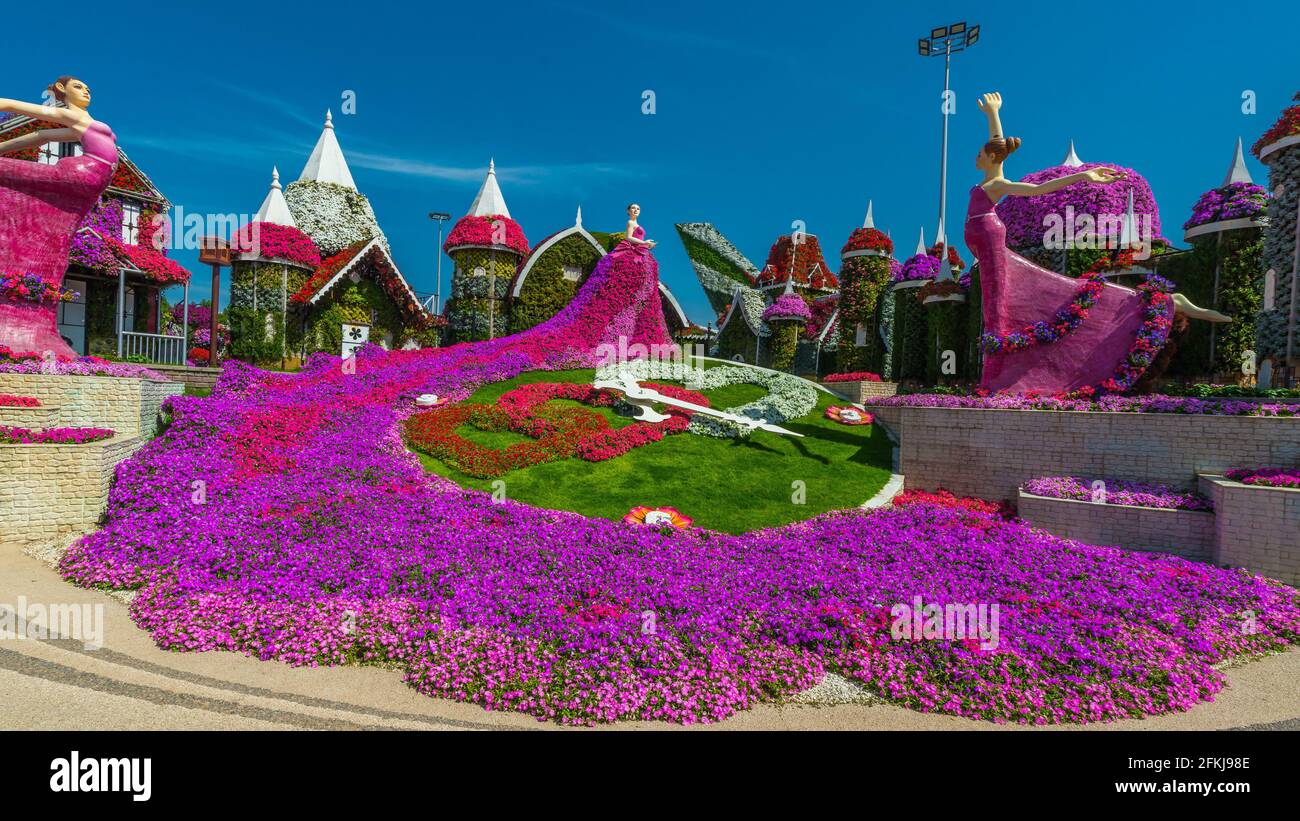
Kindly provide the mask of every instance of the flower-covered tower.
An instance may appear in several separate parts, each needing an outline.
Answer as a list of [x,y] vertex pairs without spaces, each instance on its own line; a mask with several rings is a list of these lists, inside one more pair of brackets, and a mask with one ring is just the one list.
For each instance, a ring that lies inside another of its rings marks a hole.
[[892,302],[889,325],[891,338],[888,374],[881,374],[894,381],[921,380],[926,373],[928,327],[925,312],[918,297],[918,290],[932,282],[939,274],[940,262],[937,256],[929,254],[925,241],[925,233],[922,227],[914,254],[901,264],[894,273],[888,299]]
[[1293,98],[1298,102],[1284,111],[1279,119],[1252,147],[1252,153],[1269,167],[1269,188],[1273,194],[1263,248],[1264,277],[1261,310],[1257,317],[1257,354],[1260,358],[1259,383],[1276,386],[1295,382],[1300,363],[1300,291],[1297,281],[1300,267],[1299,221],[1300,189],[1300,92]]
[[1238,139],[1233,159],[1222,184],[1202,194],[1193,207],[1192,215],[1184,224],[1184,239],[1196,247],[1200,257],[1212,261],[1213,271],[1206,305],[1232,317],[1233,323],[1195,329],[1208,337],[1195,365],[1224,377],[1240,379],[1253,369],[1257,314],[1262,303],[1261,275],[1263,268],[1263,228],[1269,197],[1267,190],[1254,183],[1245,164],[1242,141]]
[[508,333],[504,302],[521,264],[529,252],[528,242],[521,227],[511,217],[497,180],[494,161],[490,161],[486,177],[467,214],[454,225],[442,248],[454,262],[451,292],[446,308],[448,341],[454,343],[495,338]]
[[787,280],[782,294],[778,297],[763,311],[761,318],[772,330],[770,353],[770,367],[777,370],[789,371],[794,365],[800,334],[812,317],[812,313],[804,299],[794,291],[792,280]]
[[336,135],[331,113],[327,111],[323,130],[298,180],[290,184],[283,192],[285,201],[297,227],[310,236],[323,256],[330,257],[351,246],[377,238],[387,248],[387,240],[380,229],[369,201],[356,187]]
[[866,216],[862,227],[853,231],[841,251],[841,269],[839,275],[841,291],[838,305],[840,330],[836,367],[841,372],[869,371],[878,374],[883,367],[884,345],[879,333],[881,296],[891,284],[893,244],[890,238],[874,226],[872,202],[869,202]]
[[309,236],[299,229],[283,193],[277,168],[273,168],[270,188],[253,221],[239,230],[232,238],[232,284],[230,308],[228,313],[231,330],[231,352],[234,357],[249,362],[263,362],[283,358],[289,352],[289,296],[300,290],[321,262],[319,249]]

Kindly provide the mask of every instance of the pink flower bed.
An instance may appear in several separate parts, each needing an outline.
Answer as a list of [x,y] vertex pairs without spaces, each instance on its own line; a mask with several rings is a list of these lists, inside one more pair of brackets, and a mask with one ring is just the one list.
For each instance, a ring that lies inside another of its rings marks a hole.
[[1249,468],[1247,469],[1235,469],[1224,472],[1225,478],[1247,484],[1271,487],[1300,488],[1300,469],[1292,468]]
[[822,381],[827,382],[847,382],[860,381],[881,382],[881,377],[877,374],[864,371],[862,372],[853,372],[830,374],[824,377]]
[[37,398],[33,397],[18,396],[9,394],[0,394],[0,407],[39,407],[41,404]]
[[1053,476],[1029,480],[1023,486],[1024,491],[1034,495],[1052,498],[1102,502],[1106,504],[1197,511],[1209,511],[1213,509],[1211,501],[1195,492],[1174,489],[1164,484],[1134,482],[1111,479],[1090,479],[1072,476]]
[[0,425],[0,444],[83,444],[110,438],[115,434],[113,430],[101,428],[50,428],[42,430],[34,430],[10,426]]

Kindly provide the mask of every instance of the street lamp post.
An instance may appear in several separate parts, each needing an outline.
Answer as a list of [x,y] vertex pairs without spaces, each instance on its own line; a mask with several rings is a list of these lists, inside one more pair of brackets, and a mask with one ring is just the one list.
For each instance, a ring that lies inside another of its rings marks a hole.
[[949,127],[948,118],[952,107],[950,103],[950,70],[952,54],[969,48],[979,40],[980,25],[969,26],[965,21],[948,26],[932,29],[929,36],[918,40],[918,53],[923,57],[944,55],[945,61],[945,74],[942,110],[943,116],[939,219],[940,234],[939,241],[941,279],[951,279],[952,272],[948,260],[948,245],[946,241],[946,183]]
[[435,294],[434,314],[435,316],[441,311],[441,259],[443,254],[442,247],[442,239],[443,223],[451,218],[450,213],[440,212],[430,212],[427,217],[438,222],[438,240],[436,249],[437,261],[437,275]]

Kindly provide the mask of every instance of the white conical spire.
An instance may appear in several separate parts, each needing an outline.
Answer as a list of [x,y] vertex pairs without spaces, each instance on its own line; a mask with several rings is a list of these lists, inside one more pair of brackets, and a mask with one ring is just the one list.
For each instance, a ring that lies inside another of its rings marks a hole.
[[1071,139],[1068,153],[1062,163],[1063,166],[1068,167],[1080,167],[1084,164],[1077,155],[1073,141]]
[[1245,164],[1243,150],[1243,145],[1240,136],[1237,142],[1234,159],[1225,178],[1223,185],[1226,186],[1233,183],[1253,183],[1253,180]]
[[868,208],[866,214],[862,228],[875,228],[873,217],[873,202],[869,200]]
[[939,222],[935,241],[937,245],[942,245],[946,243],[946,237],[943,219],[941,218]]
[[916,252],[919,255],[927,252],[924,236],[924,230],[923,226],[920,230],[920,235]]
[[1131,187],[1128,193],[1128,202],[1126,211],[1121,222],[1120,243],[1121,247],[1127,247],[1133,244],[1135,236],[1136,221],[1134,205],[1134,195]]
[[300,182],[305,180],[338,184],[356,190],[353,179],[336,136],[332,122],[332,113],[327,110],[324,128],[299,178]]
[[273,167],[271,187],[259,210],[254,218],[254,222],[261,222],[296,228],[296,223],[284,197],[279,179],[278,168]]
[[500,216],[511,218],[496,177],[494,159],[490,159],[489,168],[484,182],[473,202],[468,213],[471,216]]

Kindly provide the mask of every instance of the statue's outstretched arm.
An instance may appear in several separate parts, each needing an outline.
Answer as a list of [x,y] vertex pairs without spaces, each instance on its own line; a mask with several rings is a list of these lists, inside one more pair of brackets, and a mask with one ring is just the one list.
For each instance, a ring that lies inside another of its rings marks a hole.
[[989,127],[989,140],[1005,137],[1000,120],[1000,110],[1002,103],[1000,92],[985,93],[977,102],[978,107],[985,113]]
[[89,124],[88,115],[76,108],[41,105],[5,98],[0,98],[0,111],[29,116],[36,119],[55,123],[66,126],[77,126]]
[[77,142],[81,137],[75,129],[69,128],[60,129],[47,129],[34,132],[0,143],[0,155],[52,142]]

